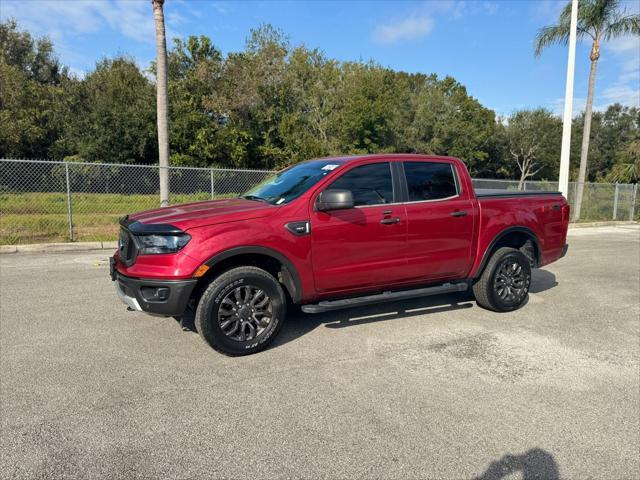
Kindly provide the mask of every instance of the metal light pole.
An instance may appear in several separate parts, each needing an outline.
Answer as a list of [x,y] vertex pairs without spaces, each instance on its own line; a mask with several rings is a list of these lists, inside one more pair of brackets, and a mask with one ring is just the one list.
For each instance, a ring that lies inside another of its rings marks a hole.
[[572,4],[570,30],[568,60],[565,95],[562,142],[559,176],[559,189],[564,196],[568,199],[568,189],[570,158],[570,150],[572,119],[575,60],[577,26],[578,4],[578,0],[572,0]]

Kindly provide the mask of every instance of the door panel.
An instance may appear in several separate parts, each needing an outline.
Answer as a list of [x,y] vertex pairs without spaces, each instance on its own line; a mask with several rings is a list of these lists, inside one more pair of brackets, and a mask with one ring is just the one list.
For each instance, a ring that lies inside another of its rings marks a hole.
[[312,258],[316,287],[321,292],[348,290],[385,285],[402,279],[406,274],[406,217],[403,205],[394,203],[398,200],[399,186],[393,181],[389,162],[375,162],[355,167],[345,172],[326,189],[347,189],[353,193],[355,208],[325,212],[311,211]]
[[407,274],[410,279],[430,281],[463,278],[470,266],[475,212],[472,200],[462,191],[452,164],[443,162],[404,162],[403,168],[407,182],[408,202],[405,206],[408,221],[407,240]]
[[406,216],[402,205],[385,206],[381,205],[328,212],[314,212],[311,219],[312,257],[316,287],[321,292],[371,287],[401,281],[406,275]]
[[[408,233],[407,237],[408,253],[407,275],[414,279],[435,280],[456,279],[464,277],[470,265],[474,214],[472,201],[460,198],[453,200],[446,200],[434,202],[426,202],[410,203],[405,206],[408,220]],[[467,212],[466,216],[451,216],[458,212]]]

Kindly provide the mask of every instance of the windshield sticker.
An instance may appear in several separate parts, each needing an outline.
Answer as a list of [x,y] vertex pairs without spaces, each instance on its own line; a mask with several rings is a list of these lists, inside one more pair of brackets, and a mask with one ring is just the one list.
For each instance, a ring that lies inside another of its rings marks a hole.
[[281,198],[275,203],[278,205],[284,202],[285,200],[285,198]]
[[322,170],[329,171],[331,171],[338,167],[340,165],[334,164],[329,164],[322,167]]

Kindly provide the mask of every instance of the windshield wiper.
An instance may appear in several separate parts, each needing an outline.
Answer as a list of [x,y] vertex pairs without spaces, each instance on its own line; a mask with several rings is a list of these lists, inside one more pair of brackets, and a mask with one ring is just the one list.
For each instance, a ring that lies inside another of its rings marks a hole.
[[261,197],[253,195],[244,195],[239,197],[244,199],[251,200],[260,201],[262,202],[269,203],[267,200]]

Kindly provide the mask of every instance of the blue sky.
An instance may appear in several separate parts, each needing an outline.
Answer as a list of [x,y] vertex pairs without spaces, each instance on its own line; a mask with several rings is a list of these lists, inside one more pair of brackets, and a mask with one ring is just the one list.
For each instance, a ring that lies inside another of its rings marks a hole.
[[[327,1],[305,2],[166,0],[165,9],[168,37],[207,34],[224,53],[243,48],[249,29],[268,22],[289,35],[292,44],[302,44],[322,50],[330,57],[342,60],[373,60],[384,66],[411,72],[436,73],[440,76],[451,75],[464,84],[472,95],[499,114],[508,114],[516,109],[543,106],[561,115],[564,95],[567,54],[565,47],[551,47],[538,60],[533,57],[533,39],[538,28],[553,22],[566,2],[553,0],[483,1],[436,0],[407,2]],[[145,68],[155,54],[153,17],[150,0],[19,0],[0,0],[0,15],[3,20],[12,17],[34,34],[51,36],[62,61],[79,74],[91,70],[98,58],[123,53],[131,55]],[[615,102],[638,106],[640,102],[640,40],[628,37],[605,44],[598,69],[595,106],[600,110]],[[581,43],[577,50],[574,113],[583,108],[587,89],[589,44]],[[629,12],[640,10],[639,0],[623,3]]]

